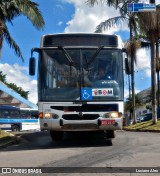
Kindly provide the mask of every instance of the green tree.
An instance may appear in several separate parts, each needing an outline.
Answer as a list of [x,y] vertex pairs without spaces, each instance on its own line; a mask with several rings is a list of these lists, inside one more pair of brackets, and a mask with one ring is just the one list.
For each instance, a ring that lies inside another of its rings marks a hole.
[[25,91],[21,88],[23,87],[19,87],[15,84],[13,83],[7,83],[7,86],[12,89],[18,93],[23,97],[26,99],[28,99],[28,97],[29,91]]
[[20,94],[20,95],[26,99],[28,99],[29,91],[22,90],[24,89],[22,87],[18,87],[17,85],[13,83],[8,83],[6,80],[6,76],[8,75],[4,74],[2,73],[4,72],[0,71],[0,81],[1,81],[8,87],[12,89],[16,92]]
[[[125,106],[125,111],[127,112],[130,111],[128,112],[132,111],[131,112],[133,111],[133,107],[132,98],[130,97],[126,99]],[[142,106],[143,104],[144,106],[143,100],[142,102],[142,97],[141,97],[137,94],[135,94],[135,107],[136,109]]]
[[0,51],[2,50],[3,42],[4,38],[6,40],[10,47],[10,48],[14,49],[15,52],[17,56],[21,58],[23,60],[22,52],[21,51],[19,47],[11,36],[9,32],[8,28],[6,24],[8,22],[12,24],[14,19],[19,16],[22,15],[26,16],[28,20],[30,20],[34,27],[38,29],[42,29],[44,26],[44,21],[42,16],[38,8],[38,4],[29,0],[1,0],[0,3]]
[[0,81],[4,83],[6,83],[6,74],[2,74],[4,73],[1,71],[0,72]]

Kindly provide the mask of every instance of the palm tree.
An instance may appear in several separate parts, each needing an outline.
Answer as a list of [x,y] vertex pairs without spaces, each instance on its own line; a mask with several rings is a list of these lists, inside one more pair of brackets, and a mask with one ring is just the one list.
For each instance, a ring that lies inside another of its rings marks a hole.
[[[102,30],[112,26],[114,24],[122,20],[126,20],[127,19],[126,16],[129,16],[128,21],[129,19],[130,37],[130,42],[133,43],[134,43],[133,38],[133,28],[135,33],[137,30],[137,24],[141,21],[143,25],[140,25],[140,28],[144,26],[146,26],[145,32],[147,29],[148,31],[147,27],[149,22],[149,26],[153,23],[150,21],[154,20],[155,21],[154,19],[150,20],[149,21],[146,15],[146,11],[145,13],[139,13],[135,14],[136,13],[130,13],[128,14],[126,10],[126,4],[129,2],[125,0],[119,0],[118,3],[118,5],[116,7],[120,10],[121,16],[107,20],[99,25],[97,27],[96,32],[102,32]],[[160,33],[160,25],[158,19],[159,19],[159,15],[158,14],[156,18],[155,16],[156,21],[155,23],[153,28],[154,28],[156,24],[158,26],[156,32],[154,31],[156,30],[150,30],[150,32],[148,32],[149,39],[151,43],[151,60],[152,84],[152,96],[153,94],[152,100],[153,118],[153,123],[154,125],[157,121],[155,120],[157,119],[156,114],[156,101],[155,78],[155,60],[154,55],[155,57],[155,51],[153,43],[155,44],[155,41],[158,41]],[[131,76],[132,94],[133,112],[133,123],[136,123],[136,119],[134,109],[135,109],[135,105],[134,86],[134,66],[135,56],[134,58],[135,53],[133,52],[131,53],[134,54],[130,56],[131,60]],[[138,19],[140,17],[138,14],[143,14],[143,16],[145,20],[139,20]],[[89,1],[92,1],[92,4],[98,1],[91,0]],[[115,1],[110,0],[112,1],[114,5],[112,6],[115,6]],[[155,35],[158,34],[158,39],[156,36],[154,39],[154,35]],[[131,2],[137,2],[140,0],[135,0]],[[140,30],[142,32],[144,33],[144,30]],[[119,4],[122,4],[120,7]],[[146,21],[146,25],[145,23],[144,21]],[[137,14],[138,16],[138,18],[137,18]],[[103,2],[105,1],[100,1]]]
[[[115,24],[119,24],[124,21],[127,21],[129,26],[130,32],[130,48],[128,48],[130,52],[129,51],[129,55],[131,60],[131,81],[132,95],[133,111],[132,113],[133,123],[136,123],[135,108],[135,93],[134,86],[135,88],[134,77],[134,62],[136,62],[136,53],[137,47],[136,49],[137,43],[133,38],[134,34],[133,35],[134,31],[136,36],[137,28],[137,18],[136,13],[128,13],[127,10],[127,6],[128,0],[107,0],[105,1],[109,6],[111,5],[114,7],[119,9],[121,15],[120,16],[109,19],[103,22],[98,25],[95,32],[102,32],[102,31],[111,27]],[[98,3],[100,1],[94,0],[89,0],[86,2],[90,2],[90,5],[94,5],[94,3]],[[134,0],[134,2],[138,2],[140,0]],[[103,1],[101,0],[101,2],[105,2]]]
[[[158,40],[156,42],[156,66],[157,80],[157,104],[158,108],[160,105],[159,101],[160,91],[160,86],[159,81],[160,79],[159,78],[160,64],[159,48],[159,41],[158,41],[160,37],[160,36],[158,36]],[[159,33],[158,35],[160,35]]]
[[18,16],[22,15],[26,16],[28,20],[30,20],[34,27],[38,29],[40,29],[44,27],[44,21],[42,16],[38,8],[38,4],[29,0],[1,0],[0,3],[0,51],[2,50],[3,42],[4,38],[6,40],[10,47],[14,49],[17,56],[21,58],[23,61],[23,57],[21,51],[19,47],[11,36],[7,27],[6,23],[8,22],[12,24],[12,21]]
[[158,7],[156,12],[146,12],[145,14],[143,13],[138,13],[139,20],[140,32],[145,34],[150,41],[151,49],[151,77],[152,97],[152,110],[153,124],[156,124],[157,122],[157,114],[156,97],[156,62],[155,45],[159,38],[160,24],[160,10]]

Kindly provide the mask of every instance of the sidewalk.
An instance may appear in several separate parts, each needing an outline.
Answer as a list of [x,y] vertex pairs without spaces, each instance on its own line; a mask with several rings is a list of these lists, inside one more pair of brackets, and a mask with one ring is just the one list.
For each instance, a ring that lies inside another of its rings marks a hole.
[[145,130],[141,129],[131,129],[123,128],[124,131],[128,131],[141,132],[149,132],[160,133],[160,130],[151,130],[143,129]]

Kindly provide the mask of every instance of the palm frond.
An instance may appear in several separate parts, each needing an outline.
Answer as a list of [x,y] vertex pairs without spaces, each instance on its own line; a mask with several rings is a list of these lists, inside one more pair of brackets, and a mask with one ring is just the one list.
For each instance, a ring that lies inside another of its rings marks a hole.
[[37,29],[39,29],[43,28],[45,23],[43,18],[38,8],[38,4],[29,0],[12,0],[12,3],[13,1],[15,7],[19,10],[19,14],[22,14],[28,18]]
[[102,4],[100,5],[107,4],[109,6],[114,6],[112,7],[118,8],[118,4],[122,2],[122,0],[87,0],[86,3],[86,4],[90,6],[94,6],[96,4]]
[[96,28],[95,34],[96,33],[100,33],[104,30],[109,29],[115,25],[118,25],[116,26],[123,24],[121,23],[127,20],[127,18],[123,16],[116,16],[118,17],[111,18],[105,21],[100,23]]
[[151,40],[151,36],[154,34],[155,39],[158,40],[159,36],[160,26],[160,19],[159,21],[160,15],[160,10],[155,11],[157,12],[146,12],[145,14],[143,13],[138,13],[138,20],[140,28],[140,32],[145,34],[149,40],[150,38]]
[[134,62],[137,63],[136,52],[141,46],[141,45],[140,41],[133,38],[132,40],[127,40],[129,41],[125,42],[125,48],[127,49],[128,55],[130,58],[133,58]]
[[24,60],[24,59],[22,55],[22,53],[19,47],[13,39],[10,34],[6,25],[5,24],[4,32],[3,30],[3,35],[8,44],[9,44],[10,48],[13,48],[15,50],[15,54],[22,59],[23,62]]
[[12,20],[17,16],[19,16],[19,10],[15,7],[13,2],[11,1],[7,1],[7,0],[5,1],[1,1],[0,6],[0,17],[2,21],[9,21],[12,25]]
[[15,54],[23,60],[23,57],[21,51],[19,47],[13,39],[10,34],[8,29],[6,25],[6,22],[8,22],[12,24],[12,22],[15,18],[16,17],[22,15],[26,16],[31,22],[35,28],[40,29],[44,27],[44,20],[38,8],[38,4],[29,0],[1,0],[0,3],[0,51],[1,53],[3,43],[3,39],[7,39],[6,40],[10,47],[14,49],[15,50]]

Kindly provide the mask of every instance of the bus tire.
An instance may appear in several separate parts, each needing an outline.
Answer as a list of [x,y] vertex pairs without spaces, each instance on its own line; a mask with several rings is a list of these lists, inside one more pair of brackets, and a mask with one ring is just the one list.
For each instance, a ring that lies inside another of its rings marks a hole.
[[61,141],[63,137],[63,132],[61,131],[50,131],[50,135],[53,141]]
[[107,138],[115,138],[115,131],[113,130],[107,130],[106,132]]
[[14,123],[11,127],[11,130],[14,131],[20,131],[20,126],[15,124]]

